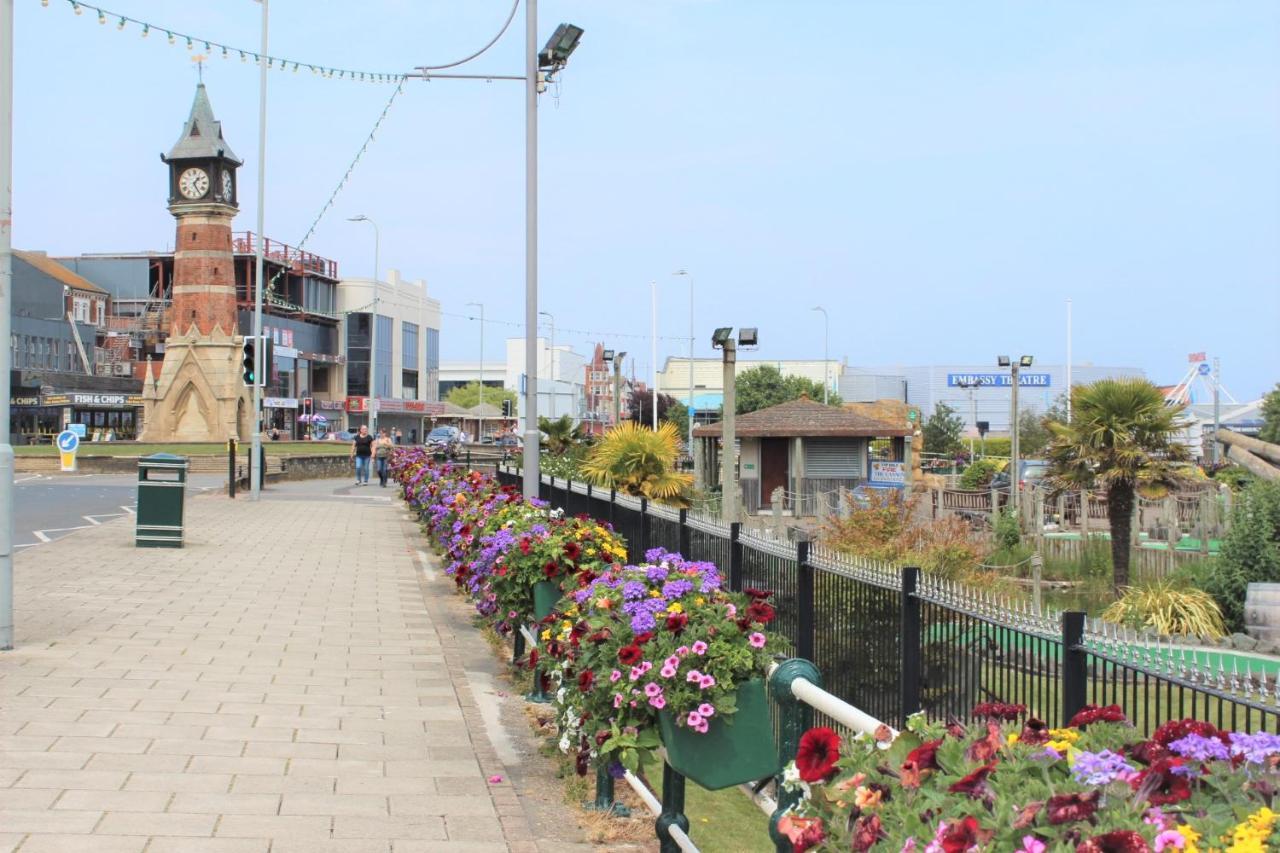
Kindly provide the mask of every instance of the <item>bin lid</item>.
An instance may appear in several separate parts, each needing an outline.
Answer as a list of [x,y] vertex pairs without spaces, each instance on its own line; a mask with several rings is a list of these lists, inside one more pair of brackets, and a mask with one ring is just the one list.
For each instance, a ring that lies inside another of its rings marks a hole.
[[171,466],[181,465],[186,467],[189,458],[167,453],[157,453],[139,458],[139,465],[150,463],[158,465]]

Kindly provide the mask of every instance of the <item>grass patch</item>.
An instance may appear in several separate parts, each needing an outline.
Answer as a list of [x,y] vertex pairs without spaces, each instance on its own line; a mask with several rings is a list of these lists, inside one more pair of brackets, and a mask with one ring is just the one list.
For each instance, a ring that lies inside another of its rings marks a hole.
[[[214,442],[200,443],[82,442],[76,454],[81,457],[94,456],[128,457],[164,453],[185,456],[225,456],[227,452],[226,444]],[[262,445],[268,455],[341,455],[350,453],[350,444],[346,442],[276,442],[264,441]],[[54,457],[58,455],[58,449],[52,445],[27,445],[14,448],[15,455],[21,457]],[[237,447],[237,456],[242,456],[249,451],[249,442],[240,442]]]
[[[714,791],[703,789],[690,780],[686,782],[686,799],[684,811],[690,823],[690,837],[704,853],[769,853],[775,849],[768,834],[768,817],[737,787]],[[655,758],[643,764],[644,775],[660,800],[662,795],[662,762]]]

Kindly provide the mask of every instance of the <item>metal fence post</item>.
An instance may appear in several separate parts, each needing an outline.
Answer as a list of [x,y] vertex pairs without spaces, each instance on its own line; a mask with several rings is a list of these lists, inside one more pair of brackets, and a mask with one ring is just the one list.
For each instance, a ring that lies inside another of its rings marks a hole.
[[616,504],[616,488],[610,488],[609,501],[608,518],[610,526],[616,529],[616,520],[615,516]]
[[729,583],[731,591],[741,591],[743,587],[743,550],[740,540],[741,522],[732,522],[729,527],[730,556],[729,577]]
[[583,807],[587,810],[604,812],[619,817],[628,817],[632,814],[629,808],[615,801],[615,780],[606,767],[602,766],[596,769],[595,796],[594,802],[585,803]]
[[681,847],[669,836],[668,827],[677,826],[687,834],[689,830],[689,821],[684,813],[685,795],[685,777],[673,769],[664,760],[663,774],[662,811],[656,821],[656,831],[659,839],[661,853],[679,853]]
[[1086,613],[1077,611],[1069,611],[1062,614],[1062,657],[1063,667],[1062,690],[1062,724],[1065,725],[1086,704],[1087,686],[1087,653],[1083,647]]
[[235,498],[236,494],[236,482],[237,478],[236,463],[236,439],[231,437],[228,441],[228,493],[230,498]]
[[265,447],[259,447],[258,469],[257,472],[259,491],[265,486],[266,459]]
[[814,572],[809,560],[810,543],[806,538],[796,542],[797,578],[797,639],[796,643],[797,657],[808,660],[814,657],[815,634],[814,603]]
[[649,548],[650,530],[650,518],[647,511],[648,507],[648,498],[641,498],[640,502],[639,547],[638,552],[641,558],[633,558],[636,563],[639,563]]
[[900,708],[903,721],[921,709],[920,687],[922,664],[920,602],[916,595],[920,574],[920,567],[908,566],[902,572],[901,603],[901,643]]
[[520,660],[524,655],[525,649],[525,642],[524,637],[517,624],[514,632],[513,641],[513,652],[512,663],[513,667],[518,667]]
[[681,509],[679,512],[679,525],[678,548],[681,556],[686,560],[692,559],[691,554],[691,529],[688,524],[688,509]]
[[[769,691],[778,708],[778,747],[779,763],[785,766],[795,758],[801,736],[813,725],[813,710],[793,694],[791,686],[799,678],[818,686],[822,686],[821,673],[812,662],[800,658],[791,658],[782,662],[769,679]],[[769,831],[778,853],[791,853],[793,845],[790,839],[780,833],[777,826],[782,817],[799,801],[801,794],[799,790],[790,791],[783,788],[781,774],[775,778],[777,807],[770,820]]]

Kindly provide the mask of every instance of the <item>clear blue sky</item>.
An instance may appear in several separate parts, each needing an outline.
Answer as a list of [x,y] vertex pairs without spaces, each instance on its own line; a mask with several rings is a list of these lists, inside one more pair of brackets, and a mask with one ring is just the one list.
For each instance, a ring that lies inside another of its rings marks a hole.
[[[544,95],[541,110],[541,307],[556,314],[560,339],[582,350],[599,337],[648,359],[649,280],[661,286],[660,335],[686,336],[688,291],[670,272],[683,267],[695,274],[699,356],[715,325],[758,325],[763,358],[818,358],[823,349],[818,303],[832,315],[831,353],[854,364],[984,362],[1005,351],[1060,362],[1065,356],[1065,299],[1075,300],[1075,360],[1143,367],[1156,382],[1175,382],[1192,350],[1222,357],[1225,384],[1239,397],[1255,396],[1280,380],[1280,7],[1274,0],[1118,2],[758,2],[754,0],[541,0],[542,39],[563,19],[587,29],[555,99]],[[15,245],[58,253],[165,248],[172,240],[165,171],[157,156],[176,141],[196,77],[185,46],[72,14],[65,0],[16,0]],[[373,146],[308,245],[351,275],[368,275],[373,264],[370,231],[344,217],[365,212],[382,226],[382,265],[425,279],[450,314],[479,297],[491,319],[518,324],[523,316],[523,113],[519,83],[413,82],[397,102]],[[508,12],[509,0],[273,0],[271,52],[308,62],[389,71],[454,59],[486,42]],[[389,87],[316,78],[305,71],[270,75],[267,234],[290,243],[300,240],[382,109]],[[205,74],[212,102],[232,146],[243,159],[239,231],[254,228],[258,75],[252,63],[214,59]],[[249,0],[108,0],[112,11],[252,49],[257,45],[259,6]],[[483,73],[521,72],[522,12],[501,44],[472,66]],[[445,316],[443,357],[475,358],[478,324]],[[487,335],[490,359],[518,328],[494,324]],[[634,334],[631,339],[566,333],[565,328]],[[662,341],[660,357],[686,351],[679,341]]]

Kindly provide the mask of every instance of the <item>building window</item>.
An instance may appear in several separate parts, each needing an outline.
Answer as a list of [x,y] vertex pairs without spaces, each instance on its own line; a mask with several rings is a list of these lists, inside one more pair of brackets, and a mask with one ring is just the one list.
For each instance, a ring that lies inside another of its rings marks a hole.
[[403,399],[418,399],[418,371],[414,370],[404,370],[402,373],[402,393],[401,395]]
[[97,318],[96,322],[98,326],[105,326],[105,314],[106,302],[101,300],[97,302]]
[[429,371],[439,371],[440,363],[439,337],[440,333],[438,329],[427,327],[426,332],[425,363],[425,369]]
[[376,368],[376,396],[383,398],[392,398],[392,380],[393,341],[394,323],[393,318],[380,315],[378,317],[376,347],[377,351]]
[[346,396],[369,396],[368,373],[370,330],[370,315],[366,313],[352,313],[347,316],[347,387]]
[[86,323],[90,322],[89,318],[90,308],[90,304],[89,299],[77,296],[73,300],[73,307],[74,317],[77,322]]
[[[402,366],[405,371],[417,370],[419,363],[419,325],[408,322],[402,322]],[[410,397],[406,397],[416,399],[416,395]]]

